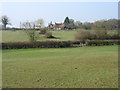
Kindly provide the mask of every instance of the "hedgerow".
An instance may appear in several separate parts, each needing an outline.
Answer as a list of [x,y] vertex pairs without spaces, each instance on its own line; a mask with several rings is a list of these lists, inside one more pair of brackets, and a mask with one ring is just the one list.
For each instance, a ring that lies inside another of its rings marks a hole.
[[17,49],[30,48],[56,48],[69,47],[71,46],[71,42],[69,41],[38,41],[40,42],[36,41],[38,42],[14,42],[2,43],[2,49]]

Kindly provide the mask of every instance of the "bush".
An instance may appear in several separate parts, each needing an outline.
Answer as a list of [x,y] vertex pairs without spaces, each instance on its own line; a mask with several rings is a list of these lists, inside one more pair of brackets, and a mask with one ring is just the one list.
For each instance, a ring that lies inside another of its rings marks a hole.
[[120,37],[120,34],[115,34],[111,36],[110,35],[109,39],[114,39],[114,40],[118,39],[119,41]]
[[29,38],[30,42],[35,42],[38,36],[37,35],[35,31],[36,30],[27,30],[24,32],[26,32]]
[[41,28],[39,34],[45,34],[47,32],[47,28]]
[[86,42],[88,46],[95,46],[108,45],[116,45],[114,44],[119,45],[120,44],[120,40],[87,40]]
[[47,31],[45,34],[45,38],[55,38],[50,31]]
[[80,43],[85,44],[88,46],[94,46],[109,45],[120,45],[120,40],[87,40],[85,41],[46,41],[32,42],[16,42],[2,43],[2,49],[17,49],[32,48],[58,48],[71,47],[75,45],[73,44],[77,44],[80,45]]
[[83,30],[79,30],[76,35],[75,38],[77,40],[84,40],[82,41],[89,40],[118,40],[120,37],[120,35],[118,34],[116,34],[112,35],[108,34],[107,30],[93,30],[89,31]]
[[2,49],[17,49],[30,48],[56,48],[69,47],[71,46],[71,42],[69,41],[41,41],[37,42],[12,42],[6,43],[2,43]]
[[106,39],[108,35],[106,30],[92,30],[91,33],[91,37],[92,35],[91,39],[93,39],[96,40],[94,39],[98,40],[102,40]]
[[75,35],[75,39],[78,40],[84,41],[90,38],[91,37],[91,33],[88,31],[82,30],[77,31],[77,34]]
[[72,45],[75,46],[97,46],[110,45],[120,45],[120,40],[88,40],[84,41],[71,41]]
[[79,40],[75,41],[69,41],[73,44],[81,44],[79,43],[85,44],[86,42],[82,40]]

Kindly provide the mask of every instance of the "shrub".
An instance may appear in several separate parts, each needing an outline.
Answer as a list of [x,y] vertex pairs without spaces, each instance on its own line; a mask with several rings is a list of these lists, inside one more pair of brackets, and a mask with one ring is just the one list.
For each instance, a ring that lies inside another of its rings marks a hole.
[[118,40],[120,37],[120,35],[118,34],[116,34],[112,35],[108,34],[107,30],[93,30],[89,31],[83,30],[79,30],[76,35],[75,38],[77,40],[84,40],[82,41],[89,40]]
[[45,38],[52,38],[53,37],[51,32],[49,31],[48,30],[45,34]]
[[69,41],[73,44],[81,44],[79,43],[85,44],[85,41],[81,40],[77,40],[73,41]]
[[72,44],[74,47],[74,44],[79,44],[80,46],[80,43],[85,44],[88,46],[94,46],[109,45],[115,45],[113,44],[118,45],[120,45],[120,40],[88,40],[84,41],[46,41],[32,42],[14,42],[2,43],[2,49],[17,49],[32,48],[61,48],[68,47],[72,47]]
[[69,41],[40,41],[38,42],[12,42],[6,43],[2,43],[2,49],[17,49],[30,48],[57,48],[66,47],[70,47],[71,46],[71,42]]
[[45,33],[45,38],[57,38],[52,35],[52,32],[48,31]]
[[113,44],[119,45],[120,44],[120,40],[87,40],[86,42],[88,46],[95,46],[108,45],[115,45]]
[[27,30],[24,32],[26,32],[29,38],[30,42],[35,42],[37,37],[37,35],[35,31],[36,30]]
[[96,39],[99,40],[103,40],[107,38],[108,34],[107,35],[107,30],[92,30],[91,33],[91,37],[92,35],[91,39],[95,39],[94,40]]
[[77,34],[75,36],[76,41],[77,40],[81,40],[84,41],[90,38],[91,37],[91,33],[88,31],[82,30],[77,31]]
[[111,39],[115,39],[113,40],[118,39],[120,39],[120,34],[115,34],[110,37],[108,38]]
[[71,41],[71,44],[74,46],[97,46],[110,45],[120,45],[120,40],[88,40],[84,41]]
[[47,28],[41,28],[39,34],[45,34],[47,32]]

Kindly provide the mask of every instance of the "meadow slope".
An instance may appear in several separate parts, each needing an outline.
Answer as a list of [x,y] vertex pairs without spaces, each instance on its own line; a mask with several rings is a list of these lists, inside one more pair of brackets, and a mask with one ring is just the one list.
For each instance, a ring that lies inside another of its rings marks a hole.
[[118,46],[114,45],[112,46],[97,46],[73,48],[52,48],[46,49],[48,48],[36,49],[25,49],[3,50],[2,55],[3,53],[3,88],[28,88],[26,87],[33,88],[117,88],[118,78]]

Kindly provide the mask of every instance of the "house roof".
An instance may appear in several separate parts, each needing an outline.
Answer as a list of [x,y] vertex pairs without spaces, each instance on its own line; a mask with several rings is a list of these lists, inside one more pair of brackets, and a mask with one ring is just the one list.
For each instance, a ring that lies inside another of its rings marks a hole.
[[66,26],[63,24],[56,24],[55,27],[58,28],[64,28]]
[[62,23],[54,23],[56,24],[49,23],[49,26],[54,26],[56,28],[64,28],[66,26]]

